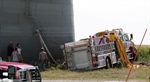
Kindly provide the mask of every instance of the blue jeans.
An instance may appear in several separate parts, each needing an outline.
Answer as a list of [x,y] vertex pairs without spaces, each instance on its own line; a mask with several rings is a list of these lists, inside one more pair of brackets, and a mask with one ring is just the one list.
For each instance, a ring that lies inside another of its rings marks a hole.
[[42,60],[40,64],[40,69],[41,71],[45,71],[45,67],[46,69],[45,65],[46,66],[45,60]]

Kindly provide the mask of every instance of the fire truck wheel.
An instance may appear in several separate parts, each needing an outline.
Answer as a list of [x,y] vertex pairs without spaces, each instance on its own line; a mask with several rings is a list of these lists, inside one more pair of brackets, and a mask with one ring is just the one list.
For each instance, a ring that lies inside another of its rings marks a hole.
[[110,60],[109,58],[106,58],[106,69],[109,69],[111,67]]

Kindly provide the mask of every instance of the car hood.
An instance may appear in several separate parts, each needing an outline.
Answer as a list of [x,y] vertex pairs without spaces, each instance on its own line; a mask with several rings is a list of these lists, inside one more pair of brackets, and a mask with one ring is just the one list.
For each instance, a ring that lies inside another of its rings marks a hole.
[[18,68],[16,69],[22,69],[29,68],[33,68],[35,66],[23,63],[13,62],[0,62],[0,68],[6,70],[8,69],[8,66],[14,66]]

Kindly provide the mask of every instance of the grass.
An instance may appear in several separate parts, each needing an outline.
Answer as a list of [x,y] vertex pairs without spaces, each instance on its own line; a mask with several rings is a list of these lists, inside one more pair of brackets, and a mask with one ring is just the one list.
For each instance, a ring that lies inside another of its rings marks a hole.
[[140,51],[139,49],[138,57],[139,61],[143,61],[150,62],[150,46],[146,45],[147,46],[141,46]]
[[[48,71],[42,72],[41,71],[42,79],[47,80],[125,80],[128,74],[130,69],[128,68],[118,68],[104,69],[100,69],[87,71],[79,70],[74,71],[66,70],[62,70],[61,71],[60,66],[56,67],[51,67],[46,70]],[[150,67],[144,67],[142,68],[136,69],[132,69],[131,73],[130,74],[129,80],[135,79],[138,80],[146,80],[150,82]],[[148,45],[143,46],[142,44],[140,51],[138,55],[139,59],[139,62],[150,62],[150,46]]]
[[[66,70],[54,69],[48,68],[50,69],[46,69],[48,70],[44,72],[41,72],[42,76],[42,79],[47,80],[125,80],[127,76],[130,69],[128,68],[116,68],[106,69],[102,69],[87,71],[83,71],[79,70],[75,71]],[[144,80],[148,80],[150,77],[150,67],[146,67],[144,68],[134,69],[131,71],[129,79],[135,79]]]

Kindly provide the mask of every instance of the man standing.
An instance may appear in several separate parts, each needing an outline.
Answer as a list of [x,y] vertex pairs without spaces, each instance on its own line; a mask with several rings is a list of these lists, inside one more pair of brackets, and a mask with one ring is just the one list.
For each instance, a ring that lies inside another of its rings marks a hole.
[[47,53],[45,52],[43,47],[42,46],[41,51],[39,54],[39,59],[40,69],[41,71],[45,71],[46,63],[46,61],[48,61]]
[[7,48],[7,56],[9,63],[11,61],[11,57],[13,50],[14,52],[13,42],[10,42]]

